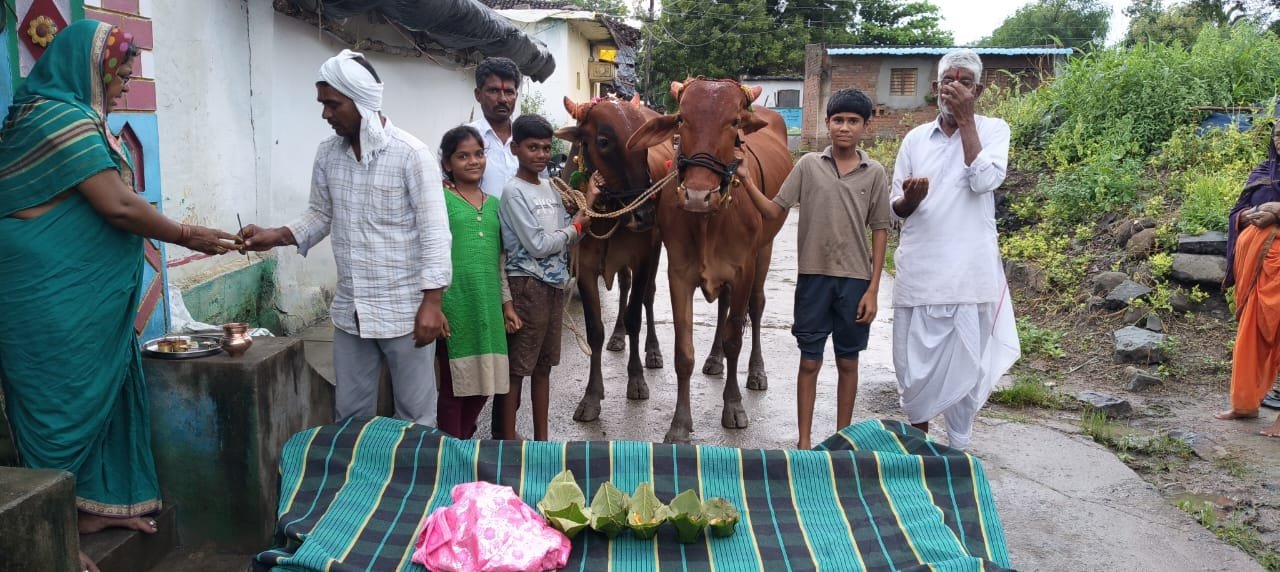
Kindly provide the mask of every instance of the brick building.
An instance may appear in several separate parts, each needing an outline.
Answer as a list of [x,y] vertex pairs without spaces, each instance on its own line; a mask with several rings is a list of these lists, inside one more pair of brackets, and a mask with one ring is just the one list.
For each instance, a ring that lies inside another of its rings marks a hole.
[[[830,47],[819,44],[806,45],[803,105],[802,145],[810,149],[818,149],[830,143],[824,120],[826,103],[832,91],[853,87],[866,93],[876,105],[868,138],[901,138],[913,127],[933,120],[938,114],[932,87],[937,75],[937,64],[941,56],[954,48],[942,47]],[[974,48],[982,56],[984,67],[982,83],[1004,87],[1016,85],[1031,90],[1059,71],[1072,50],[1053,48]]]

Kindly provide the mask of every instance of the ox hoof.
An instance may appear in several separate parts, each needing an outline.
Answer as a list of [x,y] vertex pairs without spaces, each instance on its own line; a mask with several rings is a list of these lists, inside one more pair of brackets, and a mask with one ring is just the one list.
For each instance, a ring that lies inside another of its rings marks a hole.
[[653,349],[646,350],[645,359],[645,367],[649,369],[659,369],[663,368],[663,357],[661,351],[655,348]]
[[574,415],[574,420],[580,422],[591,422],[597,420],[600,414],[600,401],[597,399],[590,399],[584,398],[580,403]]
[[681,428],[671,427],[664,438],[664,443],[671,444],[690,444],[690,430],[686,428]]
[[724,372],[724,364],[721,357],[715,356],[713,355],[708,357],[702,369],[703,374],[714,376],[721,376]]
[[649,389],[642,376],[638,381],[631,381],[628,383],[627,398],[630,400],[645,400],[649,399]]
[[606,349],[610,351],[617,352],[623,351],[625,348],[625,334],[616,334],[611,336],[606,345]]
[[760,391],[767,390],[768,386],[768,379],[767,374],[763,371],[758,370],[749,372],[748,378],[746,384],[747,389]]
[[736,429],[746,428],[749,423],[748,415],[741,403],[731,404],[725,403],[722,415],[722,424],[725,428]]

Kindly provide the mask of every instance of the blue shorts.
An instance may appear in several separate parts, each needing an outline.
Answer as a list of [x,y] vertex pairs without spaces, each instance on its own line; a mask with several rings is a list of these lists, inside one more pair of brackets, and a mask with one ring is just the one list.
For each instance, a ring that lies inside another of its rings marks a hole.
[[836,358],[856,360],[860,351],[867,348],[870,326],[856,323],[858,305],[869,287],[869,280],[811,274],[800,274],[796,288],[792,332],[796,339],[803,360],[822,360],[828,336],[833,337]]

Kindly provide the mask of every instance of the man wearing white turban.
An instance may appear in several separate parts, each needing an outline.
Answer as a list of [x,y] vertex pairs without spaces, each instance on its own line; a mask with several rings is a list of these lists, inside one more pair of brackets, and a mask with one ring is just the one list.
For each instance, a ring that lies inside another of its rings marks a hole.
[[327,236],[332,236],[338,280],[330,315],[335,327],[334,358],[336,381],[335,420],[375,415],[379,375],[384,364],[390,369],[397,417],[426,425],[435,425],[436,394],[434,342],[446,333],[441,305],[442,293],[451,281],[451,240],[438,163],[432,151],[415,137],[393,125],[381,112],[383,85],[372,66],[360,53],[344,50],[321,66],[316,86],[323,117],[337,134],[319,145],[313,168],[309,207],[299,219],[287,226],[265,229],[251,225],[241,230],[246,249],[260,251],[283,245],[295,245],[302,256]]

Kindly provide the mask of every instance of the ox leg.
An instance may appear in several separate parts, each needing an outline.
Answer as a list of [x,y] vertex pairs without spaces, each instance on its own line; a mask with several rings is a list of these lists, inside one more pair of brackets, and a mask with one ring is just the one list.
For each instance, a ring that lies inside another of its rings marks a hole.
[[675,362],[678,385],[677,405],[670,427],[663,441],[667,443],[688,443],[692,427],[692,421],[690,405],[690,381],[694,363],[693,328],[693,290],[692,283],[683,283],[673,274],[670,287],[675,333]]
[[730,288],[731,306],[725,327],[723,343],[725,356],[727,360],[726,378],[723,393],[722,425],[727,428],[744,428],[748,426],[749,419],[742,403],[742,398],[737,379],[737,366],[742,346],[744,328],[747,318],[747,310],[752,294],[751,289],[744,284],[736,288]]
[[750,310],[752,341],[748,375],[746,387],[750,390],[766,390],[768,386],[768,379],[762,354],[763,345],[761,339],[762,317],[766,301],[764,285],[767,278],[772,249],[771,245],[767,248],[762,250],[761,256],[757,260],[757,270],[753,283],[750,304]]
[[598,419],[600,412],[600,403],[604,396],[604,386],[602,377],[601,352],[604,340],[604,333],[601,312],[598,276],[595,272],[586,272],[578,278],[579,292],[583,307],[588,341],[591,348],[589,381],[574,415],[574,421],[589,422]]
[[703,374],[717,376],[723,374],[725,370],[724,363],[724,353],[723,341],[726,319],[729,313],[730,301],[728,295],[722,291],[719,296],[719,302],[717,319],[713,345],[702,369]]
[[654,247],[650,257],[651,262],[648,282],[644,284],[645,292],[644,306],[647,319],[647,333],[645,347],[645,367],[652,369],[663,368],[663,358],[658,338],[656,333],[654,311],[653,307],[656,288],[656,280],[661,252],[661,247]]
[[622,351],[625,346],[625,312],[628,305],[628,298],[632,285],[632,275],[629,269],[624,269],[618,272],[619,298],[617,316],[613,330],[606,347],[610,351]]
[[625,326],[630,345],[629,349],[627,399],[642,400],[649,398],[649,389],[645,380],[644,371],[640,356],[639,335],[643,322],[643,311],[647,295],[645,291],[646,285],[652,281],[648,278],[655,272],[650,266],[643,264],[636,266],[633,275],[634,281],[629,302],[625,308]]

